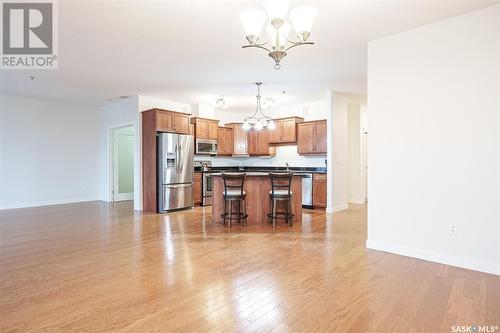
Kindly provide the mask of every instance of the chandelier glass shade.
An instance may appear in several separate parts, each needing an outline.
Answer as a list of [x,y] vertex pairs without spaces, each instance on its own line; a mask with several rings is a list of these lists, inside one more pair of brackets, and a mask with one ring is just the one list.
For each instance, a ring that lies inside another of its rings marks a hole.
[[245,130],[255,129],[256,130],[261,130],[265,128],[271,130],[275,129],[276,127],[273,119],[262,112],[261,101],[260,88],[262,84],[261,82],[256,82],[257,88],[257,97],[256,95],[257,100],[256,111],[249,117],[245,118],[242,128]]
[[[268,39],[261,42],[260,37],[263,28],[266,22],[266,14],[262,11],[255,9],[249,9],[241,12],[240,17],[248,44],[243,46],[243,48],[260,48],[266,50],[268,54],[275,62],[275,69],[281,69],[280,61],[287,55],[287,51],[292,48],[301,45],[311,45],[315,43],[308,41],[311,34],[311,30],[317,11],[313,6],[300,6],[295,8],[290,11],[289,18],[293,26],[291,26],[286,20],[288,9],[289,1],[285,0],[275,0],[273,1],[265,1],[264,4],[267,14],[267,19],[269,23],[266,28]],[[292,27],[296,31],[296,40],[292,40],[288,37]]]

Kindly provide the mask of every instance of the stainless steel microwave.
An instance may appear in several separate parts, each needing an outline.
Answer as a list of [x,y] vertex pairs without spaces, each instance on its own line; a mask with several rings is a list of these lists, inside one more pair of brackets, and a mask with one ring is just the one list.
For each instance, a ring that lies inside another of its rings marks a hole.
[[215,155],[217,154],[217,140],[203,139],[196,139],[195,150],[196,154]]

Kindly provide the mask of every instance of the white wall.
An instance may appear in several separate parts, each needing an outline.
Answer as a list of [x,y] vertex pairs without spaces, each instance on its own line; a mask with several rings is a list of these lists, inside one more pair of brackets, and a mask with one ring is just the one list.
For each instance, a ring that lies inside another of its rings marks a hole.
[[349,98],[344,94],[333,91],[327,91],[327,106],[328,110],[327,127],[328,140],[327,183],[328,188],[327,195],[327,206],[326,211],[330,213],[336,212],[348,208],[348,195],[349,181],[348,158],[348,110]]
[[141,147],[142,137],[142,133],[141,129],[142,125],[140,112],[146,110],[153,108],[161,108],[173,111],[191,113],[190,105],[160,99],[147,96],[139,95],[137,96],[132,96],[126,99],[115,101],[101,108],[101,134],[104,139],[101,142],[101,167],[101,199],[105,201],[111,201],[110,190],[110,175],[109,146],[110,142],[109,137],[111,128],[127,125],[133,125],[135,129],[134,160],[134,209],[138,210],[142,210],[142,152]]
[[[368,95],[369,147],[368,195],[369,201],[367,247],[482,271],[500,274],[500,217],[499,213],[500,157],[500,82],[500,4],[488,8],[370,42],[368,48]],[[451,224],[456,225],[456,235],[449,234]]]
[[0,113],[1,130],[0,179],[0,208],[4,209],[94,200],[99,200],[99,147],[101,138],[99,114],[98,108],[16,96],[2,95]]
[[349,202],[357,204],[365,203],[366,198],[365,185],[365,161],[364,156],[365,152],[364,137],[363,129],[366,127],[365,120],[366,107],[356,104],[348,104],[348,161],[349,183]]
[[141,166],[141,161],[140,152],[141,142],[140,119],[138,111],[139,100],[138,96],[133,96],[126,99],[116,101],[100,108],[100,129],[102,139],[100,143],[100,186],[101,200],[109,202],[112,201],[111,191],[111,163],[110,156],[112,128],[120,127],[128,125],[134,126],[135,135],[134,150],[134,209],[141,209],[142,205]]

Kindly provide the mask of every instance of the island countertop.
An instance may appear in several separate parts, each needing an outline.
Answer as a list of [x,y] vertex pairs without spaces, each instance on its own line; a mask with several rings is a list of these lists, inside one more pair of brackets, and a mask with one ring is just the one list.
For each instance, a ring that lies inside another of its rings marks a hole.
[[[267,215],[271,210],[271,204],[269,192],[271,191],[271,184],[269,172],[248,172],[241,172],[246,174],[244,185],[244,189],[246,192],[246,208],[248,216],[247,221],[248,224],[263,223],[269,221]],[[221,215],[223,214],[224,201],[223,197],[224,185],[222,175],[223,174],[219,172],[210,173],[213,177],[213,201],[212,210],[213,222],[222,223]],[[302,178],[298,175],[294,175],[291,182],[292,200],[292,213],[294,214],[293,223],[302,222]],[[283,206],[284,202],[278,202],[278,211],[283,211]],[[286,225],[284,220],[281,219],[277,221],[277,225],[281,226]],[[235,213],[237,205],[233,205],[233,210]],[[236,225],[235,220],[231,224]]]
[[[269,173],[271,173],[266,171],[267,172],[254,171],[256,172],[248,171],[239,172],[237,171],[232,171],[228,173],[242,173],[246,175],[244,176],[251,177],[269,177]],[[223,173],[221,172],[211,172],[210,175],[213,176],[222,176]],[[293,174],[294,177],[300,177],[300,175]]]

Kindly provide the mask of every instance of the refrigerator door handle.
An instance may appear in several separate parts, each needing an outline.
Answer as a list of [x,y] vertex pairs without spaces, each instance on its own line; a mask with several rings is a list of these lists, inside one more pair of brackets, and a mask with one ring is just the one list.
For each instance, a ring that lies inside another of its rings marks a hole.
[[175,148],[175,157],[176,159],[175,164],[175,168],[177,172],[178,170],[179,158],[178,145],[176,145]]
[[179,169],[181,166],[181,161],[180,163],[181,159],[181,147],[182,146],[178,145],[179,159]]
[[193,185],[190,183],[186,184],[180,184],[170,185],[166,185],[166,188],[169,189],[175,189],[183,187],[189,187]]

